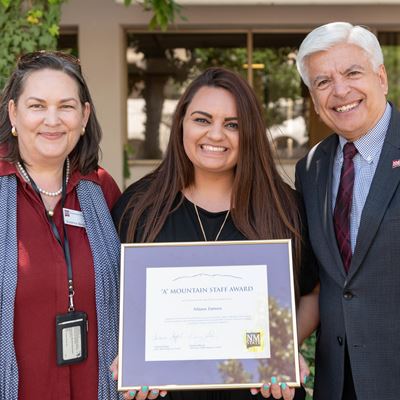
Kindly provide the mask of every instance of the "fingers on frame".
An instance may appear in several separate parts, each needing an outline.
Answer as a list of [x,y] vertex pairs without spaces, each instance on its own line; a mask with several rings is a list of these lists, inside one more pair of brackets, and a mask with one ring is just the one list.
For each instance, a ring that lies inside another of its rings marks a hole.
[[165,397],[167,393],[167,391],[160,391],[157,389],[153,389],[149,391],[148,387],[144,386],[139,391],[133,390],[125,392],[124,392],[123,396],[125,400],[134,400],[132,399],[139,400],[154,400],[160,395],[161,397]]
[[294,398],[295,393],[295,389],[291,389],[286,384],[284,388],[281,387],[281,389],[284,400],[293,400]]
[[271,389],[269,384],[265,384],[261,387],[260,392],[264,398],[270,398],[271,396]]

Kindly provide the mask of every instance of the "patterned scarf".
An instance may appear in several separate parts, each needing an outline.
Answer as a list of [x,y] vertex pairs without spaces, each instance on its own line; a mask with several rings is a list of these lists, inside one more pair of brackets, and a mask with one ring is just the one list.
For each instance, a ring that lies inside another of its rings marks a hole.
[[[86,225],[86,229],[94,262],[95,279],[96,306],[98,329],[98,358],[99,362],[98,393],[98,400],[115,400],[121,398],[118,394],[109,367],[117,354],[118,330],[119,259],[120,255],[120,243],[102,191],[100,186],[91,181],[81,180],[77,187],[78,198]],[[17,281],[17,267],[18,263],[17,248],[17,184],[15,175],[0,177],[0,399],[18,400],[18,370],[13,339],[14,306]]]

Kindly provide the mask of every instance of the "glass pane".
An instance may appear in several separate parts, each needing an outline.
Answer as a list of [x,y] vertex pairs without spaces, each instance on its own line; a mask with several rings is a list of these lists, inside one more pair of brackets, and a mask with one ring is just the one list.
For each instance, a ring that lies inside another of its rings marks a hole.
[[247,77],[247,71],[244,66],[246,62],[246,34],[204,33],[187,33],[183,34],[165,33],[149,34],[128,34],[127,60],[128,64],[128,136],[130,147],[130,157],[141,159],[157,159],[162,157],[168,142],[172,116],[178,99],[189,83],[199,72],[210,66],[224,66],[235,70]]
[[66,52],[72,54],[77,57],[78,57],[78,35],[76,30],[63,30],[58,38],[57,47],[58,50]]
[[305,35],[288,33],[276,34],[267,33],[254,35],[253,67],[254,71],[254,87],[261,103],[263,104],[264,113],[269,132],[279,158],[284,159],[297,159],[304,155],[308,148],[309,137],[308,132],[308,103],[305,99],[307,92],[298,74],[295,63],[297,49]]
[[381,32],[377,35],[382,47],[384,57],[384,61],[388,76],[389,89],[388,98],[398,109],[400,106],[400,32]]

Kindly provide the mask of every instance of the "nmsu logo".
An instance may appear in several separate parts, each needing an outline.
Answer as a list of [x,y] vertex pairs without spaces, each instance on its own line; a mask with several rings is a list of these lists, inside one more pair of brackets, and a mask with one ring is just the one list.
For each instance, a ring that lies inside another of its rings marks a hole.
[[246,333],[246,344],[247,348],[258,347],[262,346],[261,345],[261,333],[259,332],[248,332],[250,333]]

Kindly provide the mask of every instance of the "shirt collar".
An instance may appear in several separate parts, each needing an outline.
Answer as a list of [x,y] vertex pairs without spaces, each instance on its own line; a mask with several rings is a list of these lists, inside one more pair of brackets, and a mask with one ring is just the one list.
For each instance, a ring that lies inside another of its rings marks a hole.
[[15,165],[2,159],[1,158],[2,157],[4,157],[7,153],[7,144],[3,144],[0,146],[0,172],[0,176],[5,176],[9,175],[16,174],[17,171]]
[[[383,145],[388,127],[390,122],[392,109],[389,103],[387,103],[384,113],[376,125],[369,131],[364,135],[355,141],[353,142],[362,158],[368,163],[372,163],[377,155],[379,155]],[[347,141],[344,137],[339,136],[339,143],[341,156],[341,160],[343,157],[343,148]]]
[[17,170],[15,165],[12,163],[2,160],[0,160],[0,176],[5,176],[15,174],[17,174]]
[[72,174],[67,187],[67,193],[71,191],[81,180],[88,180],[98,184],[100,184],[99,176],[98,175],[97,170],[95,171],[90,172],[86,175],[83,175],[77,170],[72,173]]

